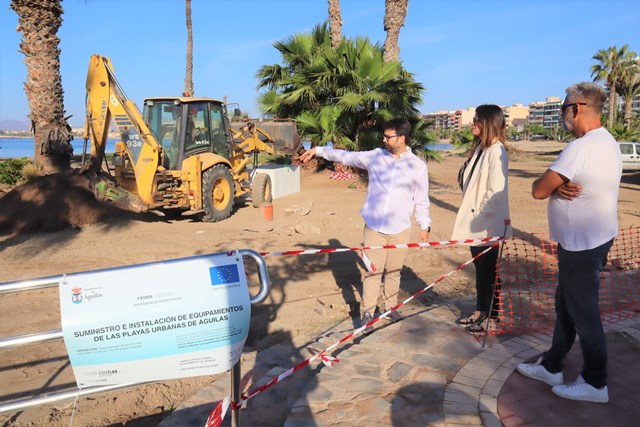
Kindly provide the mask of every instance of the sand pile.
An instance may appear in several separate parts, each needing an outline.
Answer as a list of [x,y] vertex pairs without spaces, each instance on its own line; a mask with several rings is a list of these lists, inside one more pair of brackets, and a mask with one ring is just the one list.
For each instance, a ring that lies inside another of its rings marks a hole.
[[110,205],[98,202],[89,188],[89,179],[76,170],[67,172],[37,177],[24,184],[17,186],[7,193],[0,197],[0,234],[18,234],[26,232],[51,232],[58,231],[68,228],[76,228],[103,221],[109,217],[122,213]]

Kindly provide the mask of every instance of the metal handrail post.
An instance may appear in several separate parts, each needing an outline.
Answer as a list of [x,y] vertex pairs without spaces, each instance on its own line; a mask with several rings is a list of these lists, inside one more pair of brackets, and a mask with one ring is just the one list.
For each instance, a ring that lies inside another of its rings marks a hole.
[[[237,402],[241,399],[240,385],[241,379],[241,360],[237,360],[239,361],[232,367],[231,372],[232,401],[232,403]],[[236,410],[232,408],[231,419],[231,427],[240,427],[241,409],[239,406]]]
[[[264,301],[267,297],[270,290],[270,283],[266,263],[263,257],[256,251],[248,249],[238,250],[239,256],[251,258],[255,261],[258,267],[258,272],[260,280],[260,289],[257,295],[250,298],[251,305],[256,305]],[[241,396],[240,384],[241,382],[241,357],[236,364],[232,367],[231,372],[232,404],[241,400]],[[236,409],[232,407],[231,414],[231,427],[240,427],[241,411],[241,406]]]

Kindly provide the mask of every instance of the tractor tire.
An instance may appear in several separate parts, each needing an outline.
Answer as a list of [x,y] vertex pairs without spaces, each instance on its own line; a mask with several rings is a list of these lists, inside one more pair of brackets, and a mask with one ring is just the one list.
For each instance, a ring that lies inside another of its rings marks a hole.
[[255,208],[262,206],[265,203],[272,203],[272,185],[270,176],[268,174],[260,173],[256,173],[253,179],[251,187],[251,191],[252,203]]
[[203,175],[203,207],[205,211],[204,220],[210,222],[218,222],[230,217],[232,212],[235,193],[234,183],[229,168],[222,164],[217,164],[206,171]]

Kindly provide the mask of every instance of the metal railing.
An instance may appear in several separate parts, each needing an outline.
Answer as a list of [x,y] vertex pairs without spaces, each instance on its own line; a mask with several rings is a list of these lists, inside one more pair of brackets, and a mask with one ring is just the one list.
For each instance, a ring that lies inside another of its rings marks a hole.
[[[82,397],[155,383],[160,381],[148,381],[150,382],[131,383],[71,389],[39,396],[34,396],[13,401],[0,403],[0,414],[16,412],[29,408]],[[30,345],[63,339],[63,329],[57,329],[37,333],[5,338],[0,338],[0,351]],[[65,275],[40,278],[11,282],[0,283],[0,294],[38,289],[57,286],[65,278],[84,272]],[[266,263],[264,259],[258,252],[248,249],[233,251],[243,258],[250,258],[256,262],[260,281],[260,288],[258,294],[249,297],[251,305],[256,305],[264,301],[267,297],[270,289],[270,285]],[[232,398],[237,399],[240,395],[241,362],[239,361],[231,370],[231,378]],[[232,410],[232,426],[240,426],[240,410]],[[229,253],[225,252],[218,254],[209,254],[180,259],[179,260],[200,258]],[[128,267],[117,267],[99,271],[109,271]]]

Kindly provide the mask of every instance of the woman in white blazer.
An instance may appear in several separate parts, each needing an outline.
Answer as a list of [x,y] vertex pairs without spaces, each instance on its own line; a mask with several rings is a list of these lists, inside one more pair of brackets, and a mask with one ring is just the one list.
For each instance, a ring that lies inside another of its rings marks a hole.
[[[452,239],[478,238],[500,236],[507,236],[506,222],[509,218],[508,189],[508,160],[505,131],[506,123],[502,109],[495,105],[482,105],[477,107],[472,126],[472,132],[475,136],[472,154],[460,177],[463,194],[462,202],[456,218]],[[496,271],[499,247],[495,246],[487,253],[474,260],[476,272],[476,309],[470,316],[458,319],[458,324],[467,328],[469,333],[480,333],[485,331],[482,322],[488,315],[492,324],[486,326],[494,328],[499,321],[500,293],[500,284],[496,280]],[[470,246],[472,256],[475,257],[491,245]],[[493,304],[491,308],[492,288],[494,292]]]

